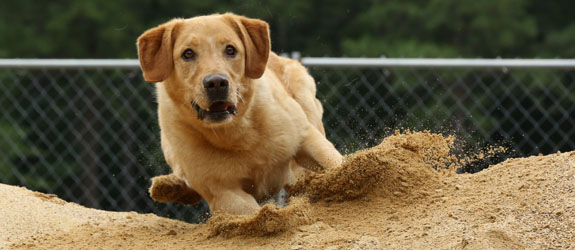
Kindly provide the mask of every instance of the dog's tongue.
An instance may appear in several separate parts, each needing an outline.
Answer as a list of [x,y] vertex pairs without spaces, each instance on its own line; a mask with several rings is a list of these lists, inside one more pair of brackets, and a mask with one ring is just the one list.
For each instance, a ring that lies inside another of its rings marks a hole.
[[212,112],[222,112],[226,111],[231,107],[234,105],[224,102],[216,102],[209,107],[209,111]]

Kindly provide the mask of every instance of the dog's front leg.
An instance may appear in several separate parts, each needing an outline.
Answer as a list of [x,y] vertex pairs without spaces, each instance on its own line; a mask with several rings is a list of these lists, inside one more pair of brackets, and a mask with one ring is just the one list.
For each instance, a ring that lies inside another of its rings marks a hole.
[[210,207],[210,210],[216,213],[222,212],[237,215],[251,215],[256,213],[260,209],[259,205],[254,197],[240,189],[235,190],[233,189],[226,189],[215,192],[213,196],[207,201]]
[[195,191],[189,187],[187,185],[184,181],[173,174],[163,175],[152,178],[152,184],[149,190],[150,197],[156,201],[161,202],[175,202],[186,205],[191,204],[195,204],[201,201],[201,196]]
[[315,171],[322,170],[328,168],[340,167],[342,160],[342,156],[335,148],[332,143],[328,141],[324,135],[314,127],[310,125],[307,131],[306,136],[295,158],[298,164],[303,167]]

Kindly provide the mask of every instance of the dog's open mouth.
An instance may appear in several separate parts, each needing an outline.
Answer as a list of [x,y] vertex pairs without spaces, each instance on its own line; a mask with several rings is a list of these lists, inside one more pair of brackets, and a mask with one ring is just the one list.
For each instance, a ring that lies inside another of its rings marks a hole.
[[203,109],[195,103],[193,103],[193,106],[196,111],[198,120],[203,120],[207,117],[209,117],[211,121],[222,121],[230,115],[237,115],[237,109],[235,105],[227,102],[220,101],[214,103],[210,105],[208,109]]

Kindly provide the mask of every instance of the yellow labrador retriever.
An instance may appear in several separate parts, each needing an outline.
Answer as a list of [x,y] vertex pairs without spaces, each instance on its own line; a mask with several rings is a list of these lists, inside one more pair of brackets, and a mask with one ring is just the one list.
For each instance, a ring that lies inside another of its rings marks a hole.
[[151,198],[161,202],[197,203],[203,196],[213,212],[224,212],[234,214],[253,214],[260,208],[259,203],[277,194],[286,184],[293,183],[300,166],[312,170],[334,167],[340,165],[343,157],[326,138],[321,118],[323,111],[321,104],[315,97],[316,87],[313,79],[299,62],[278,56],[270,51],[269,25],[263,21],[230,14],[224,14],[173,20],[147,31],[138,38],[138,56],[145,80],[149,82],[157,82],[158,110],[162,149],[167,162],[173,170],[173,174],[154,177],[150,192]]

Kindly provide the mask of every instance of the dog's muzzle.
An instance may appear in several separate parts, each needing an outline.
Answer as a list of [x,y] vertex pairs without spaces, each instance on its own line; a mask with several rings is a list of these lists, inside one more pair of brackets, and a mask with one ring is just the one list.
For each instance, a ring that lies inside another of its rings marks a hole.
[[229,89],[229,80],[224,74],[214,74],[206,76],[203,80],[203,84],[206,95],[211,105],[207,109],[203,109],[196,103],[192,103],[197,113],[197,119],[202,120],[206,119],[210,122],[220,122],[226,120],[231,115],[237,115],[237,110],[236,105],[228,101]]
[[197,114],[197,119],[202,120],[209,118],[210,120],[215,122],[222,121],[230,115],[237,115],[237,109],[236,105],[226,102],[221,101],[213,103],[208,109],[202,109],[198,104],[192,103],[195,110]]

